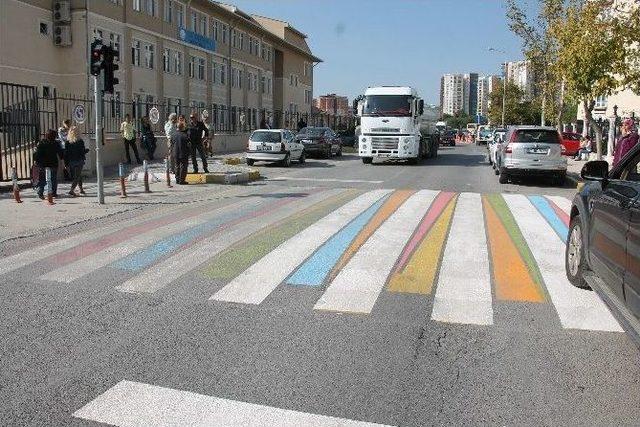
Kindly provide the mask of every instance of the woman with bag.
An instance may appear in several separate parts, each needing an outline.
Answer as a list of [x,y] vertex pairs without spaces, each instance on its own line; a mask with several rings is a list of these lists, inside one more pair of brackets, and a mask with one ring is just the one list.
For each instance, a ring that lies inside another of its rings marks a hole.
[[144,116],[141,121],[142,146],[148,154],[149,160],[154,160],[154,155],[156,148],[156,138],[154,134],[148,117]]
[[84,190],[83,191],[82,170],[84,166],[87,154],[89,150],[85,148],[84,142],[80,137],[79,132],[76,127],[72,127],[68,133],[68,137],[64,152],[64,160],[69,169],[72,181],[71,188],[68,194],[73,197],[76,197],[75,188],[78,187],[82,196],[86,194]]

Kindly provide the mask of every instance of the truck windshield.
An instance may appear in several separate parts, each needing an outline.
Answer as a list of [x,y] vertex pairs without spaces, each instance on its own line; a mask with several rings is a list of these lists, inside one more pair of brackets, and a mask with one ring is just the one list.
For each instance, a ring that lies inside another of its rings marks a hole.
[[363,110],[363,116],[399,116],[404,117],[411,116],[411,105],[412,97],[408,95],[370,95],[365,97],[365,100]]

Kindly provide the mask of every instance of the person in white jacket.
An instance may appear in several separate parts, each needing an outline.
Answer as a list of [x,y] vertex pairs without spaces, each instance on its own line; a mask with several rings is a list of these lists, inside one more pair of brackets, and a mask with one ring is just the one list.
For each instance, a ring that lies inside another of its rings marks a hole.
[[177,129],[178,117],[176,113],[171,113],[169,116],[167,121],[164,126],[164,130],[167,142],[167,146],[168,150],[167,160],[169,163],[169,168],[172,172],[174,169],[171,159],[172,145],[172,140],[171,136]]

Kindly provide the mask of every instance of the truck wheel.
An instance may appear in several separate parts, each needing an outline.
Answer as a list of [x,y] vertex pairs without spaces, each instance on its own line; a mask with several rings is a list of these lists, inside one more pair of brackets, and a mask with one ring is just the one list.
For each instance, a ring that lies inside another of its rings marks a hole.
[[248,159],[247,157],[246,162],[246,164],[249,166],[253,166],[255,161],[254,159]]
[[508,183],[509,179],[508,175],[504,169],[505,168],[501,168],[499,172],[499,182],[500,184],[504,184]]
[[565,251],[565,265],[566,275],[570,283],[575,286],[582,289],[590,289],[584,278],[584,273],[587,269],[584,244],[581,226],[580,216],[576,215],[570,222],[569,229],[568,240]]
[[373,159],[372,157],[363,157],[362,160],[363,163],[366,164],[371,164]]

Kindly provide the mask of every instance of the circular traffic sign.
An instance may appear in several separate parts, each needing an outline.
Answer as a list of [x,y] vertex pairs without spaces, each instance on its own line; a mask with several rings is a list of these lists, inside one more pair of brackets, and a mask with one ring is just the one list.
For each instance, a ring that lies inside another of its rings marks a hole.
[[73,109],[72,116],[74,120],[77,124],[82,124],[85,122],[86,118],[86,112],[85,108],[83,104],[77,104]]
[[157,107],[152,107],[149,111],[149,119],[152,124],[157,124],[159,120],[159,111]]

